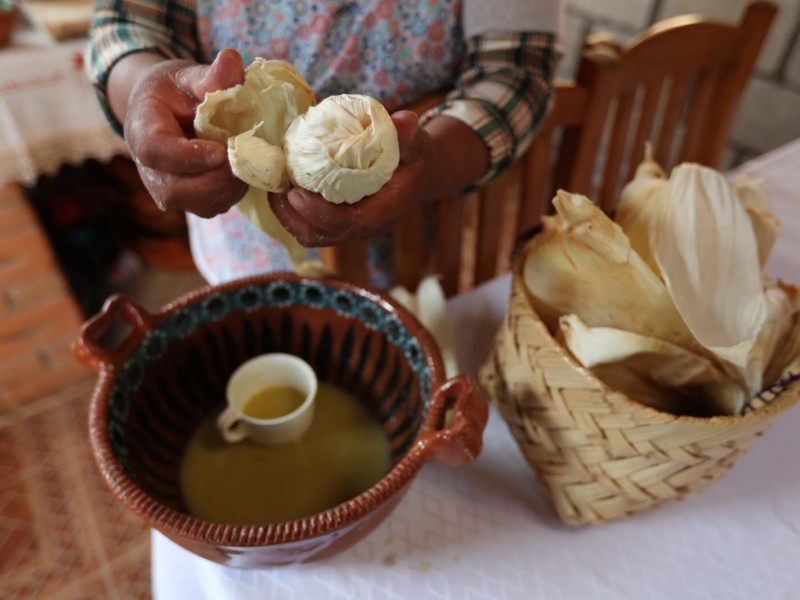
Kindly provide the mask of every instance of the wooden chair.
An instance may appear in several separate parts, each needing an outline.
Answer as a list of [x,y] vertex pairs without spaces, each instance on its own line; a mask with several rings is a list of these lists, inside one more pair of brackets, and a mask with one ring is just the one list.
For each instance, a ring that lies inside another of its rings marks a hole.
[[[589,196],[605,210],[613,210],[621,186],[630,179],[642,157],[646,140],[653,142],[656,158],[666,169],[682,161],[696,161],[718,169],[738,105],[776,11],[771,4],[759,1],[749,6],[738,25],[717,24],[697,16],[678,16],[650,27],[624,47],[604,35],[588,38],[573,84],[557,83],[550,113],[543,122],[530,149],[503,176],[470,195],[445,199],[437,204],[435,245],[428,252],[421,242],[424,219],[421,211],[413,211],[393,228],[394,283],[413,290],[424,275],[439,272],[446,295],[462,292],[507,270],[515,241],[520,233],[536,225],[549,210],[554,192],[560,188]],[[339,275],[359,283],[367,283],[367,241],[357,241],[322,250],[323,263]],[[436,95],[411,108],[421,112],[439,102],[443,95]]]
[[645,141],[652,141],[656,160],[667,170],[681,162],[696,162],[719,169],[741,98],[777,10],[771,3],[756,2],[747,7],[738,25],[720,24],[696,15],[679,16],[651,26],[623,47],[603,34],[588,38],[577,72],[576,83],[590,91],[582,129],[566,134],[560,152],[570,158],[567,190],[588,196],[606,210],[614,209],[620,189],[633,175],[643,156]]

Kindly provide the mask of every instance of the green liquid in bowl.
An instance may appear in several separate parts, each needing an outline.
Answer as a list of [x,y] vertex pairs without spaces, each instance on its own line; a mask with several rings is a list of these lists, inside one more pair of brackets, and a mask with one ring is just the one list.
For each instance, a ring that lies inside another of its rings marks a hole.
[[212,414],[202,422],[190,440],[181,465],[181,490],[190,514],[203,520],[229,524],[260,524],[281,522],[306,517],[331,508],[362,493],[385,476],[391,465],[389,441],[381,424],[368,408],[356,398],[338,387],[325,383],[319,383],[313,422],[301,440],[293,443],[269,446],[246,441],[230,444],[223,440],[216,427],[216,414]]

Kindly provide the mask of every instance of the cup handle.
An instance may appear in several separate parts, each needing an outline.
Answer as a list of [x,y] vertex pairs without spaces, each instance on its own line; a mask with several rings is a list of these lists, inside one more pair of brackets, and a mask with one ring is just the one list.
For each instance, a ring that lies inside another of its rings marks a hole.
[[246,424],[241,419],[241,414],[229,405],[218,415],[216,423],[218,428],[223,438],[230,443],[234,443],[242,441],[247,435],[247,431]]
[[[72,344],[73,355],[83,364],[99,372],[103,365],[111,365],[123,359],[132,348],[141,341],[147,332],[152,326],[152,316],[148,313],[136,302],[120,294],[115,294],[108,299],[98,313],[83,324],[77,337]],[[107,332],[118,317],[127,322],[132,329],[125,339],[120,342],[116,348],[109,348],[101,346],[98,340]]]
[[488,406],[477,385],[469,376],[462,374],[449,380],[433,393],[428,420],[433,428],[423,433],[416,446],[418,454],[423,461],[432,458],[438,462],[453,466],[463,465],[475,460],[482,450],[482,435],[488,419]]

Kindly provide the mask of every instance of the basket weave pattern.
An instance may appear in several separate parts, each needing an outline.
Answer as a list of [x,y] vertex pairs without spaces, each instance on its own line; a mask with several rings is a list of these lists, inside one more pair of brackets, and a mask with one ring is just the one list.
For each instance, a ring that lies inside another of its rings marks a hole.
[[515,274],[506,317],[489,355],[479,371],[479,381],[487,397],[498,407],[527,462],[534,470],[562,521],[570,525],[600,523],[659,506],[703,489],[720,478],[785,409],[795,403],[800,395],[800,382],[792,381],[765,408],[742,416],[702,418],[678,416],[654,410],[610,388],[581,366],[555,341],[531,307],[521,275]]

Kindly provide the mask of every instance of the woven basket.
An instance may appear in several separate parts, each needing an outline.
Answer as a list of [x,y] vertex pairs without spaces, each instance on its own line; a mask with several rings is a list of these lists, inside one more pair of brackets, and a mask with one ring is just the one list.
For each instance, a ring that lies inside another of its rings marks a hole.
[[520,272],[515,273],[507,313],[492,350],[479,371],[479,382],[486,396],[498,407],[519,447],[552,502],[562,522],[572,525],[601,523],[652,508],[702,490],[720,478],[781,413],[795,403],[800,395],[800,376],[790,374],[750,403],[758,409],[741,416],[687,417],[660,412],[631,399],[606,385],[581,366],[557,343],[531,307]]

